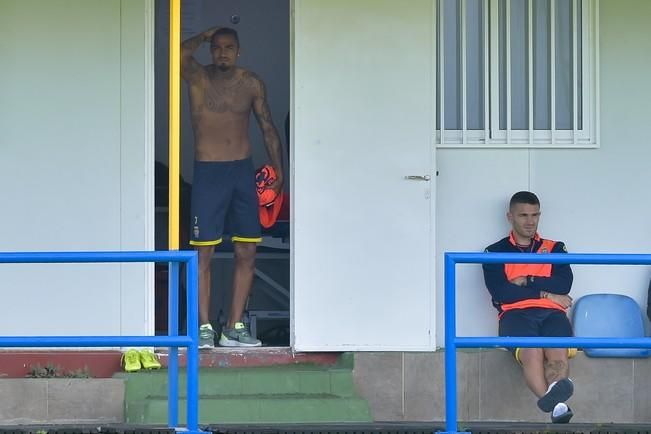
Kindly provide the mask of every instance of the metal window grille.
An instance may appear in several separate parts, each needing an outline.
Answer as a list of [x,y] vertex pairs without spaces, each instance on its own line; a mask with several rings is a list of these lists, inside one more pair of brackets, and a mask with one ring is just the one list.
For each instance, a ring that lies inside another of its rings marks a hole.
[[598,0],[436,0],[434,11],[435,57],[436,143],[439,147],[597,147],[599,142],[598,47]]

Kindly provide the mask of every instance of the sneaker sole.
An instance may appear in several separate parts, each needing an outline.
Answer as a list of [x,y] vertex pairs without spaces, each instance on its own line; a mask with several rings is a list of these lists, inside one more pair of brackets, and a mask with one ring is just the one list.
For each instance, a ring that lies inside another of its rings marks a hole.
[[551,419],[552,423],[559,424],[564,424],[569,423],[573,416],[573,414],[572,410],[568,407],[568,411],[561,415],[557,417],[552,417]]
[[243,342],[228,340],[224,340],[220,339],[219,341],[219,345],[223,347],[259,347],[263,344],[260,342],[253,344],[241,343]]
[[537,405],[543,411],[548,413],[551,412],[558,403],[567,401],[573,395],[573,384],[571,380],[565,378],[558,381],[551,390],[538,400]]
[[215,347],[214,345],[206,344],[202,345],[198,345],[200,346],[198,347],[200,350],[203,349],[214,349]]

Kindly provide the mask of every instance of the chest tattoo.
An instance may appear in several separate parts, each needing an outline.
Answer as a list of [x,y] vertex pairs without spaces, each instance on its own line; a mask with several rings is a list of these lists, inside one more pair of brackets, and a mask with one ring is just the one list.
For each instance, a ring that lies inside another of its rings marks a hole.
[[251,108],[252,97],[249,84],[245,77],[240,76],[229,80],[217,79],[212,77],[208,78],[208,82],[206,87],[204,96],[205,106],[208,111],[220,113],[228,112],[241,113],[247,112]]

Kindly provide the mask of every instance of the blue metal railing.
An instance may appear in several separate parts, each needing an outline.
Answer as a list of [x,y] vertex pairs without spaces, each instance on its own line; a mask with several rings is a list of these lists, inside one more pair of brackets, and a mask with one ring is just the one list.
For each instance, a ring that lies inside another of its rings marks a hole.
[[[198,429],[198,385],[199,363],[198,338],[198,263],[196,251],[159,251],[157,252],[38,252],[0,253],[0,263],[24,264],[43,263],[125,263],[168,262],[170,270],[169,275],[168,336],[4,336],[0,336],[0,347],[143,347],[154,346],[170,348],[168,363],[168,426],[174,428],[178,427],[178,347],[187,347],[187,429],[187,433],[204,433]],[[187,311],[187,335],[179,336],[178,325],[178,284],[180,263],[186,263]]]
[[512,337],[456,337],[456,263],[479,264],[528,263],[563,264],[618,265],[651,265],[651,254],[574,254],[496,253],[445,253],[444,275],[445,281],[445,376],[446,430],[441,434],[457,434],[457,396],[456,373],[456,348],[520,347],[551,348],[651,348],[651,338],[566,338],[540,337],[534,338]]

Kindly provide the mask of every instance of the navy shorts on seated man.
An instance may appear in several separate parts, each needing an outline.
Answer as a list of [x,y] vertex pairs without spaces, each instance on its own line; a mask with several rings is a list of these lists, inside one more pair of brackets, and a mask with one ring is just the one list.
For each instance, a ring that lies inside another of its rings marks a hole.
[[228,219],[231,238],[235,242],[261,242],[261,229],[259,219],[258,199],[256,191],[255,178],[255,171],[251,158],[241,160],[229,161],[195,161],[191,207],[191,245],[196,246],[219,245],[223,239],[225,223]]
[[[507,311],[503,313],[499,321],[499,326],[498,335],[504,337],[573,337],[573,331],[572,326],[566,314],[562,311],[553,309],[541,308],[529,308],[527,309],[516,309]],[[520,361],[520,348],[511,348],[516,360]],[[568,348],[568,352],[571,356],[572,351]]]

